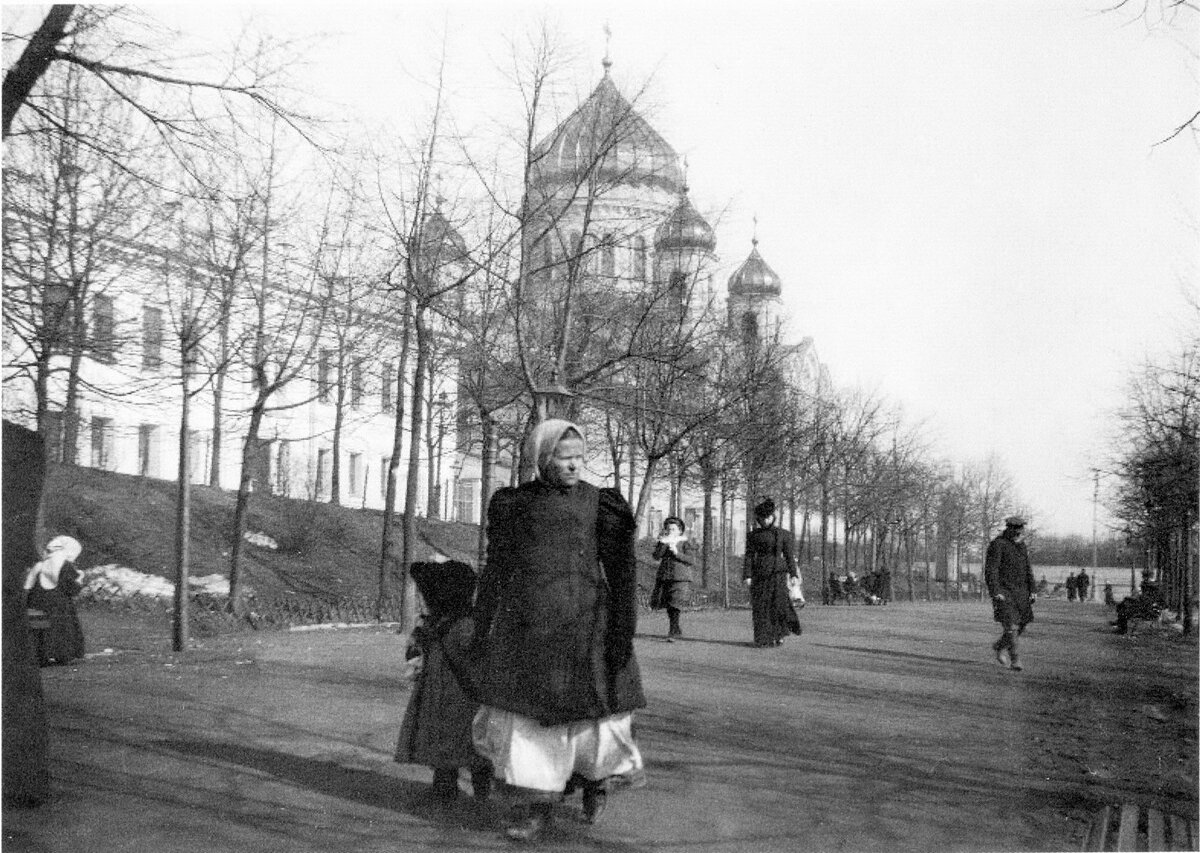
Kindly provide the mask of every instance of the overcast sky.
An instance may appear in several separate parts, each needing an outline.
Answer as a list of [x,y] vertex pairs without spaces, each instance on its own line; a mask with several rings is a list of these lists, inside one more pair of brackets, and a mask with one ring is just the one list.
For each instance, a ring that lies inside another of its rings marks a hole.
[[[1175,26],[1153,26],[1125,11],[1101,13],[1113,0],[751,3],[727,2],[573,4],[549,13],[577,50],[570,76],[581,97],[599,80],[609,23],[614,80],[631,96],[649,78],[646,117],[688,162],[692,200],[715,221],[719,253],[728,273],[748,254],[756,215],[760,252],[780,276],[796,334],[811,336],[837,382],[863,386],[900,405],[912,422],[923,421],[941,456],[964,463],[999,454],[1041,530],[1091,535],[1091,469],[1108,452],[1112,413],[1131,370],[1179,342],[1189,298],[1197,299],[1200,150],[1191,133],[1155,146],[1200,107],[1196,60],[1198,15]],[[282,35],[329,34],[313,42],[309,80],[326,97],[342,100],[347,120],[402,122],[422,96],[442,31],[448,32],[449,108],[467,118],[512,97],[500,73],[508,40],[539,14],[535,6],[493,3],[354,6],[342,3],[252,7]],[[251,6],[206,7],[202,16],[183,15],[184,22],[237,21]]]

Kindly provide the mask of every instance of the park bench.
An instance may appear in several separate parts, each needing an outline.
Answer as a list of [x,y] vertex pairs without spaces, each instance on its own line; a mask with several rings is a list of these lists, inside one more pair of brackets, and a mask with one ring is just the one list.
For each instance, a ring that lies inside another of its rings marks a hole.
[[1105,806],[1090,825],[1083,851],[1195,851],[1200,849],[1197,822],[1137,804],[1126,803],[1118,806]]

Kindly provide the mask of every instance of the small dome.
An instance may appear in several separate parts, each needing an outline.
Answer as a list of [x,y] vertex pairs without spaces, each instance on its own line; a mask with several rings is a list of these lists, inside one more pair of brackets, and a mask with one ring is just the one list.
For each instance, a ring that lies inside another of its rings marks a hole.
[[655,249],[698,249],[710,252],[715,249],[716,241],[713,229],[691,204],[685,186],[678,205],[665,222],[660,225],[655,234]]
[[752,251],[746,260],[729,279],[728,290],[731,295],[762,295],[779,296],[781,292],[781,280],[762,258],[757,249],[757,239],[754,238]]
[[468,249],[462,236],[441,212],[440,208],[436,208],[426,216],[420,235],[423,259],[431,268],[464,261],[468,254]]
[[652,185],[678,193],[684,181],[676,152],[632,107],[608,76],[607,72],[590,96],[564,121],[534,148],[530,183],[536,185],[579,185],[591,177],[628,185]]

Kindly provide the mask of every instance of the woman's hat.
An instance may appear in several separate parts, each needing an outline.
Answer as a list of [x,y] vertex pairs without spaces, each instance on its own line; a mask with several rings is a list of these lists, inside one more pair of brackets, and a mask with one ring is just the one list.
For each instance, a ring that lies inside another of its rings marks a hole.
[[670,516],[664,519],[663,524],[664,529],[668,525],[673,523],[678,525],[681,532],[686,532],[686,526],[682,520],[676,516]]
[[776,508],[775,502],[770,497],[755,506],[755,515],[759,518],[765,518],[775,514]]

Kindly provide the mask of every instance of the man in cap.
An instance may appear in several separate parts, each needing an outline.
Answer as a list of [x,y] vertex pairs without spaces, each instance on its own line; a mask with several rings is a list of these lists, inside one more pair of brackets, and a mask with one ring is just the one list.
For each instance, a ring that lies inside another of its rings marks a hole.
[[1033,620],[1032,604],[1036,599],[1034,581],[1026,546],[1021,540],[1026,523],[1020,516],[1010,516],[1005,521],[1005,530],[989,543],[984,570],[985,581],[993,604],[994,620],[1002,625],[1003,633],[993,646],[998,662],[1015,670],[1022,670],[1018,654],[1017,640],[1027,624]]

